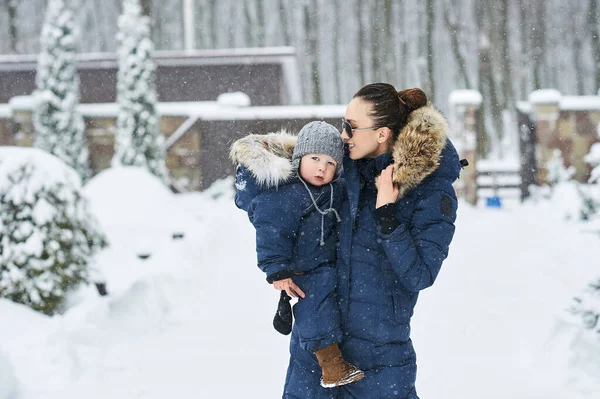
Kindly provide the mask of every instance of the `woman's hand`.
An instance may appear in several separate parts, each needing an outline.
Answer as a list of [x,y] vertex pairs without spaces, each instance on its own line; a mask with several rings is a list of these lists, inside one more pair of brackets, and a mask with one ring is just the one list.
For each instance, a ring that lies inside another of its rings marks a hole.
[[305,293],[295,284],[291,278],[286,279],[278,280],[273,282],[273,287],[280,291],[285,290],[290,297],[294,297],[299,298],[297,297],[305,298]]
[[393,170],[393,165],[391,165],[382,171],[381,175],[377,179],[378,193],[377,195],[376,208],[380,208],[380,207],[390,203],[394,203],[398,200],[399,191],[398,187],[394,184],[392,180]]

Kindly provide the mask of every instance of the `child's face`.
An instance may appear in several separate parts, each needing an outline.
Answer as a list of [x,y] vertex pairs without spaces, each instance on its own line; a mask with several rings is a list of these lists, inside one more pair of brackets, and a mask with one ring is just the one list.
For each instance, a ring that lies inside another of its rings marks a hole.
[[337,165],[336,161],[330,156],[323,154],[306,154],[301,159],[299,173],[302,178],[309,183],[315,186],[321,186],[330,183],[334,177]]

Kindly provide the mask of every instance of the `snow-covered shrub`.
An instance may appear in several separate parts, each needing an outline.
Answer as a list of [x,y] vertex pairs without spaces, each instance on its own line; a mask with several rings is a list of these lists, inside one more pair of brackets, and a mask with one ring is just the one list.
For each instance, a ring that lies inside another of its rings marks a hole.
[[117,37],[119,45],[118,52],[117,100],[119,109],[117,120],[117,129],[115,143],[115,154],[113,158],[113,166],[142,166],[166,182],[168,177],[165,162],[165,152],[162,146],[164,139],[160,130],[159,118],[156,108],[157,97],[155,84],[156,66],[152,58],[154,46],[150,38],[149,18],[141,14],[141,8],[138,0],[125,0],[123,7],[123,13],[118,20],[119,31]]
[[600,277],[597,280],[590,282],[582,294],[573,298],[573,303],[570,309],[569,309],[572,314],[578,316],[583,328],[593,333],[598,340],[598,344],[600,345]]
[[551,184],[550,197],[551,201],[563,212],[566,219],[577,221],[588,221],[598,210],[600,206],[594,196],[594,191],[590,185],[584,185],[572,179],[576,169],[572,166],[565,168],[561,151],[556,148],[553,153],[553,157],[547,164],[547,180]]
[[575,169],[573,166],[565,167],[563,158],[562,153],[559,149],[554,149],[552,158],[548,162],[546,166],[547,172],[547,180],[551,185],[555,185],[561,183],[571,180],[575,173]]
[[233,176],[230,176],[225,178],[218,180],[211,184],[208,188],[203,191],[203,194],[212,198],[216,200],[223,197],[231,199],[235,198],[235,180]]
[[0,147],[0,296],[25,305],[47,314],[52,314],[59,310],[69,289],[87,282],[93,255],[107,244],[104,234],[97,225],[94,215],[89,212],[86,199],[82,197],[80,179],[75,171],[57,158],[35,148]]
[[589,180],[590,186],[590,193],[588,196],[588,200],[590,212],[590,218],[593,216],[598,216],[600,212],[600,143],[596,143],[591,146],[590,151],[584,158],[584,161],[593,167]]
[[590,151],[584,158],[584,161],[589,164],[593,167],[589,181],[591,183],[600,183],[600,143],[596,143],[591,146]]
[[600,355],[600,277],[589,283],[586,289],[574,298],[570,308],[571,322],[576,330],[569,345],[570,352],[569,365],[569,378],[579,391],[600,392],[600,364],[598,360]]
[[33,116],[33,121],[36,133],[34,142],[35,146],[56,156],[75,169],[84,183],[90,178],[89,157],[83,117],[77,112],[77,106],[79,102],[79,79],[76,68],[76,58],[75,19],[73,13],[65,4],[63,0],[49,0],[41,36],[41,49],[38,59],[38,64],[36,78],[36,90],[33,94],[35,101]]

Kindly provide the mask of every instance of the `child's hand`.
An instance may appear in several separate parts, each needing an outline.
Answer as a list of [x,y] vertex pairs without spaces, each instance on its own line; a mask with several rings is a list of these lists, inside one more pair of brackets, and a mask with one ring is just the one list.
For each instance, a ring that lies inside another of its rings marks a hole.
[[305,298],[305,293],[295,284],[291,278],[279,280],[273,282],[273,287],[278,290],[285,290],[289,296],[299,298],[297,297]]
[[397,201],[399,193],[398,187],[394,184],[392,179],[393,169],[393,165],[391,165],[384,169],[379,177],[377,177],[377,183],[378,191],[376,205],[376,209],[387,204],[394,203]]

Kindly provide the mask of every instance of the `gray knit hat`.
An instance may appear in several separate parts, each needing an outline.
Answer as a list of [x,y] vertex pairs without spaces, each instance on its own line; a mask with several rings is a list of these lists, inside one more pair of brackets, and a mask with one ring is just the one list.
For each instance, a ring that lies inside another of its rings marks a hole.
[[322,121],[314,121],[307,124],[300,130],[294,150],[292,158],[292,166],[295,170],[299,168],[300,161],[303,156],[309,154],[323,154],[331,156],[337,163],[336,173],[340,172],[343,158],[343,143],[339,131],[332,125]]

